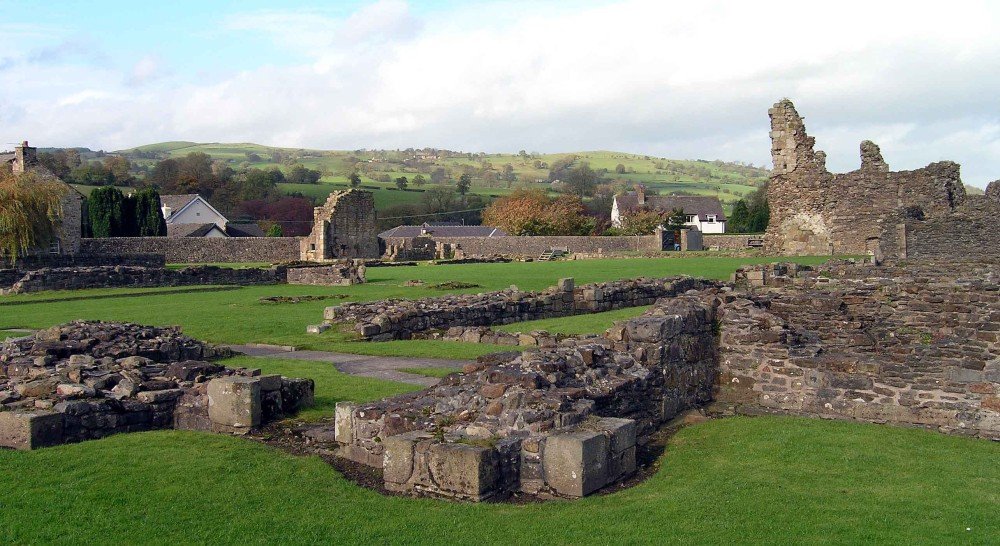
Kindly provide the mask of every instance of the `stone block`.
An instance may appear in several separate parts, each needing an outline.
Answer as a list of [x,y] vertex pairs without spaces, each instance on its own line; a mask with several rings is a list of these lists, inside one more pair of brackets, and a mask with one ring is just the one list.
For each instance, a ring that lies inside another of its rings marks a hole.
[[0,447],[28,450],[57,445],[63,443],[63,415],[57,412],[39,411],[34,412],[4,411],[0,413]]
[[[289,378],[281,377],[281,386],[282,413],[289,415],[294,413],[304,408],[313,406],[314,402],[314,397],[315,385],[313,379],[301,378]],[[254,378],[263,380],[264,375],[259,378]]]
[[260,382],[260,387],[262,392],[281,390],[282,386],[282,377],[277,374],[272,374],[270,375],[262,375],[258,378]]
[[319,324],[311,325],[307,325],[306,333],[315,334],[320,334],[330,329],[331,325],[328,323],[321,323]]
[[574,278],[561,278],[558,282],[558,290],[565,292],[572,292],[575,288],[575,282]]
[[457,496],[473,500],[481,500],[495,494],[499,475],[499,462],[496,456],[496,452],[492,447],[477,446],[460,443],[436,443],[430,446],[428,461],[430,475],[439,488]]
[[345,444],[349,444],[354,441],[353,426],[353,414],[355,407],[354,403],[346,402],[337,402],[335,406],[335,440],[340,443]]
[[[383,471],[383,478],[386,484],[396,484],[400,486],[409,482],[414,472],[414,449],[418,441],[430,439],[431,435],[422,431],[414,431],[388,437],[383,442],[384,449],[382,465]],[[338,425],[337,434],[337,440],[341,442]]]
[[214,424],[237,428],[251,428],[260,426],[262,411],[260,383],[259,379],[235,376],[212,379],[208,385],[208,402],[209,417]]
[[579,430],[554,434],[547,439],[543,459],[544,474],[546,482],[557,494],[569,497],[582,497],[604,486],[607,482],[608,468],[608,455],[609,439],[603,433]]
[[604,432],[609,438],[609,449],[610,453],[620,453],[636,445],[637,426],[636,421],[630,419],[606,417],[598,420],[592,426],[595,430]]

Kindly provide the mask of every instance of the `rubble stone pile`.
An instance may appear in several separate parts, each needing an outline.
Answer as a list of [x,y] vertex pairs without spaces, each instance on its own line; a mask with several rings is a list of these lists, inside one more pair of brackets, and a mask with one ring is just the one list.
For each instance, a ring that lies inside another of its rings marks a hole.
[[117,433],[169,428],[242,432],[313,403],[313,381],[261,375],[259,370],[229,369],[210,360],[232,355],[228,349],[211,346],[183,335],[177,327],[161,328],[123,323],[79,321],[43,330],[34,335],[0,344],[0,446],[27,449],[100,438]]

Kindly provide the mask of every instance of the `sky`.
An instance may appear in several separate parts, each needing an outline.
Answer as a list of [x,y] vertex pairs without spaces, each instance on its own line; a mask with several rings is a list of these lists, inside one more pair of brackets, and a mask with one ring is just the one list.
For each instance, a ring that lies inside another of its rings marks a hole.
[[111,151],[160,141],[251,142],[273,146],[336,149],[432,147],[474,152],[614,150],[681,159],[724,159],[770,166],[767,108],[784,97],[792,99],[835,173],[858,168],[860,140],[875,140],[893,170],[913,169],[943,159],[960,162],[965,183],[983,187],[1000,174],[1000,2],[780,1],[425,1],[263,2],[259,0],[142,2],[0,0],[0,150],[26,139],[42,147],[81,146]]

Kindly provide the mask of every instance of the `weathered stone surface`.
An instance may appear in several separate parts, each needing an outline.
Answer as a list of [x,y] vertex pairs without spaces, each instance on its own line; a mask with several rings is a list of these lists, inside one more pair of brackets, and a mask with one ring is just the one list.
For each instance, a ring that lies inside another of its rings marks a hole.
[[28,450],[57,445],[63,442],[63,430],[62,415],[56,412],[38,411],[31,412],[13,411],[2,411],[0,415],[0,447]]
[[259,426],[261,422],[262,410],[260,384],[258,379],[243,377],[226,377],[211,380],[208,385],[208,407],[209,417],[213,423],[224,426],[240,428],[251,428]]
[[990,224],[1000,211],[1000,202],[987,196],[967,196],[959,175],[959,164],[947,161],[934,163],[913,171],[890,171],[877,146],[868,140],[861,143],[861,167],[849,173],[834,174],[827,171],[824,152],[814,150],[815,139],[807,135],[803,121],[787,98],[770,108],[773,169],[768,187],[768,199],[771,215],[766,234],[765,250],[773,255],[824,254],[869,254],[880,260],[884,256],[934,256],[961,258],[971,255],[1000,255],[1000,237]]
[[300,254],[302,260],[321,262],[330,260],[348,258],[378,258],[380,254],[373,194],[368,191],[355,189],[332,192],[324,204],[314,209],[314,226],[310,235],[300,241]]
[[581,497],[599,489],[607,484],[608,472],[608,456],[609,440],[603,433],[580,430],[550,435],[546,440],[543,462],[546,482],[559,494],[571,497]]

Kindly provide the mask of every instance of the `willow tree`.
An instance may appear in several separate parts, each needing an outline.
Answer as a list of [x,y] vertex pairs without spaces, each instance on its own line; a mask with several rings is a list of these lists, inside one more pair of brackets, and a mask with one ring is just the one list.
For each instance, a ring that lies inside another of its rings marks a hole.
[[67,186],[53,179],[30,172],[15,174],[4,168],[0,168],[0,254],[13,262],[33,249],[48,246],[56,236],[58,222],[62,214],[62,200],[68,190]]

